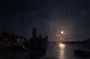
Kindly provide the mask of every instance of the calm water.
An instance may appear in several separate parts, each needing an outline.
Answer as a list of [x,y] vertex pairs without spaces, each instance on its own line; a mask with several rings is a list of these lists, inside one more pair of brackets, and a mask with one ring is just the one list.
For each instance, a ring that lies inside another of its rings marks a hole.
[[[90,59],[90,58],[84,58],[76,57],[74,54],[74,50],[79,48],[86,49],[84,47],[77,44],[71,44],[57,43],[49,43],[47,51],[47,54],[42,58],[40,59]],[[27,56],[29,56],[28,52],[24,52],[26,53],[19,53],[18,52],[17,57],[19,57],[19,59],[31,59]]]
[[49,43],[49,44],[46,56],[47,57],[50,59],[50,58],[57,59],[90,59],[90,58],[84,58],[76,57],[74,54],[74,50],[80,48],[84,49],[83,48],[83,47],[77,44],[71,44],[57,43]]

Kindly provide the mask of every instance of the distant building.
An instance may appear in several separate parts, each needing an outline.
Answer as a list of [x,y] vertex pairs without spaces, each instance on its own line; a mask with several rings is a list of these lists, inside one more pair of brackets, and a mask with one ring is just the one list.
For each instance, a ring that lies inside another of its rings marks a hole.
[[32,38],[36,38],[37,36],[37,28],[32,28]]

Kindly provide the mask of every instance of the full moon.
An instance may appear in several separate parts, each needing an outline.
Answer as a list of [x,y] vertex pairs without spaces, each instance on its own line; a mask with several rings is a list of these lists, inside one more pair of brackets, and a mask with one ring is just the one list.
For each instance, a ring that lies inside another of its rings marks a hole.
[[64,31],[61,31],[61,34],[64,34]]

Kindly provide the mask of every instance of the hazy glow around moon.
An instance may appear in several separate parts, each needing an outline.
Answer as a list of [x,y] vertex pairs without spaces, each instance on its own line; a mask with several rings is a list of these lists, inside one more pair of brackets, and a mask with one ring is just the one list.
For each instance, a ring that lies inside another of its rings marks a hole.
[[58,21],[59,22],[55,21],[52,21],[49,26],[50,26],[49,29],[50,27],[49,31],[50,37],[49,37],[51,41],[54,41],[59,42],[64,41],[62,42],[72,40],[72,34],[73,36],[72,32],[73,34],[73,29],[72,25],[69,24],[71,23],[66,22],[68,23],[63,23],[62,25],[62,23]]

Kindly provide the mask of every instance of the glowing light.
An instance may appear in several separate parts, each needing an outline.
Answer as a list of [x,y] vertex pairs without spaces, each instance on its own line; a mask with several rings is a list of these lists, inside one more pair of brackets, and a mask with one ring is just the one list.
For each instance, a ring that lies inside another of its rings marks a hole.
[[64,31],[61,31],[61,34],[64,34]]
[[65,44],[61,43],[59,45],[61,49],[64,49],[65,48]]
[[65,49],[66,45],[63,43],[59,43],[60,50],[60,54],[59,59],[65,59]]
[[65,51],[64,50],[60,50],[60,55],[59,59],[65,59],[65,55],[64,57],[65,54]]

